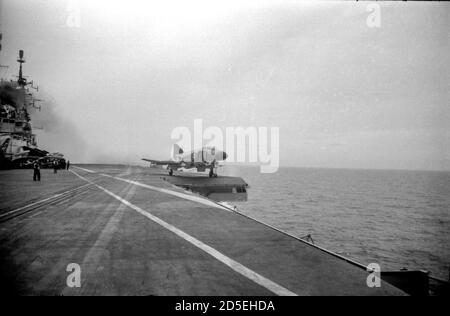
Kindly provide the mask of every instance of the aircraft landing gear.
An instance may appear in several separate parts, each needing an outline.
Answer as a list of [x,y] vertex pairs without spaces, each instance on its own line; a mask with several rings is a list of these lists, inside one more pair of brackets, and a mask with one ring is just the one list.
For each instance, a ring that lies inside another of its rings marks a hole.
[[214,168],[211,168],[209,174],[209,178],[214,178],[212,177],[217,178],[218,174],[217,176],[217,173],[214,172]]
[[169,169],[169,176],[173,176],[173,169]]

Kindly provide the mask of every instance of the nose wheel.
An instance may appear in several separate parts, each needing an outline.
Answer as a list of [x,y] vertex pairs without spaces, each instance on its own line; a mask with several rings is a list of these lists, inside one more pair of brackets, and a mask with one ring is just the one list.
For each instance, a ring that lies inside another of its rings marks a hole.
[[216,162],[215,158],[211,165],[209,175],[210,178],[217,178],[217,173],[214,171],[217,170],[216,166]]
[[209,174],[209,178],[217,178],[218,174],[217,176],[217,173],[214,172],[214,168],[211,168]]

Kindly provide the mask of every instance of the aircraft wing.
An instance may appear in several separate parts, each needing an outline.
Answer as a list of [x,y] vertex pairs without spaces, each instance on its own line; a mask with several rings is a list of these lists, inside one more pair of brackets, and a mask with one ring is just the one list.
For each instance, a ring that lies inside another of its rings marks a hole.
[[59,156],[49,155],[45,155],[47,156],[39,157],[32,157],[35,159],[23,165],[27,166],[30,165],[31,165],[37,162],[39,162],[45,159],[50,158],[62,159],[62,157],[58,155]]
[[149,162],[156,165],[179,165],[180,163],[175,162],[171,160],[155,160],[143,158],[142,160],[145,161]]

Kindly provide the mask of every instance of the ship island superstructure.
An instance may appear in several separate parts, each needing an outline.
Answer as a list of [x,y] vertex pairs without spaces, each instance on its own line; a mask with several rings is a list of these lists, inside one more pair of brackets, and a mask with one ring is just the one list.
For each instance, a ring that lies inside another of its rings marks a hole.
[[34,161],[38,161],[44,167],[56,161],[58,165],[62,167],[66,163],[62,154],[56,153],[51,155],[46,151],[38,148],[36,136],[33,131],[30,113],[34,110],[39,110],[42,108],[37,104],[42,100],[36,99],[31,91],[40,89],[34,85],[33,81],[29,81],[23,75],[24,51],[20,49],[17,61],[19,64],[19,74],[17,80],[6,80],[2,78],[0,82],[0,169],[21,168],[28,167],[32,165]]

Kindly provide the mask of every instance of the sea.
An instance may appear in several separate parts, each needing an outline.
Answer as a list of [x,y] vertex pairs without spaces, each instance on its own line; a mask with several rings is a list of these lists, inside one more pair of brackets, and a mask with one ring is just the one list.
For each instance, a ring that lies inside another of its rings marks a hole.
[[432,276],[445,280],[449,280],[450,262],[450,172],[426,171],[326,169],[292,168],[280,168],[276,174],[261,174],[259,167],[237,166],[224,166],[220,172],[226,175],[242,177],[249,185],[247,192],[247,202],[228,202],[236,206],[238,211],[300,238],[310,234],[315,244],[363,264],[376,263],[380,265],[382,272],[403,269],[429,271]]

